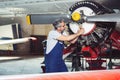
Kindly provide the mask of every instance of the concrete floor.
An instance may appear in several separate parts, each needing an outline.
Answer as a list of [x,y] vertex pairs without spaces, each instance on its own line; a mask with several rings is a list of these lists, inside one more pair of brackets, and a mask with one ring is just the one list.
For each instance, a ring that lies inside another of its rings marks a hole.
[[0,75],[9,75],[24,74],[31,74],[42,73],[41,67],[40,64],[43,60],[43,57],[41,57],[37,55],[38,56],[4,56],[0,57]]
[[[25,56],[0,56],[0,75],[14,75],[29,74],[42,74],[43,72],[41,68],[41,63],[43,62],[44,58],[44,57],[38,55],[34,55],[28,56],[29,55]],[[65,62],[67,66],[69,71],[73,70],[72,69],[72,64],[70,60],[68,59],[66,60],[65,61]],[[120,63],[120,60],[118,60],[116,61]]]
[[[30,56],[27,55],[25,56],[0,56],[0,75],[12,75],[27,74],[39,74],[43,73],[42,68],[41,70],[41,65],[42,65],[44,64],[40,64],[43,62],[44,58],[43,56],[35,55],[28,55]],[[67,67],[70,69],[71,67],[71,62],[66,62]]]

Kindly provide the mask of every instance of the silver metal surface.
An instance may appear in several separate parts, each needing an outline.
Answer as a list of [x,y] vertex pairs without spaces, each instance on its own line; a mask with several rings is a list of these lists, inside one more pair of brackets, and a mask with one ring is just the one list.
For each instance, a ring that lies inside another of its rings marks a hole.
[[120,22],[120,13],[114,13],[112,14],[106,14],[102,15],[90,16],[86,18],[86,21],[89,22]]

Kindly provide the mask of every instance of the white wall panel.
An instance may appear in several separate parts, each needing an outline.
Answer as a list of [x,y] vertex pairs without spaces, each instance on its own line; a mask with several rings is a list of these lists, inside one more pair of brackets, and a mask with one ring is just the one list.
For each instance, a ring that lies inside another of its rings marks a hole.
[[[8,24],[10,25],[6,25],[0,26],[0,42],[11,39],[14,39],[19,37],[18,28],[18,24]],[[0,45],[0,50],[14,50],[15,49],[15,45],[13,44],[6,44],[4,45]]]

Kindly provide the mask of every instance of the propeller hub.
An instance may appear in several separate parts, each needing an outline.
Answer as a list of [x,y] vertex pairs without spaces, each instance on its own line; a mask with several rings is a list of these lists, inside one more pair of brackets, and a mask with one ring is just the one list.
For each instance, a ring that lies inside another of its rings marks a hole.
[[79,21],[81,18],[81,16],[79,12],[76,12],[72,13],[71,17],[72,15],[72,20],[75,21]]

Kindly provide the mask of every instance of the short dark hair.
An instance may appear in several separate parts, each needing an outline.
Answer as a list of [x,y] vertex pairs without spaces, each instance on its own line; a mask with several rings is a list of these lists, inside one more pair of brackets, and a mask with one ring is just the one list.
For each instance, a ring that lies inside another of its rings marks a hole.
[[61,19],[56,19],[53,23],[54,28],[56,29],[62,25],[59,23],[64,22],[64,19],[60,18]]

